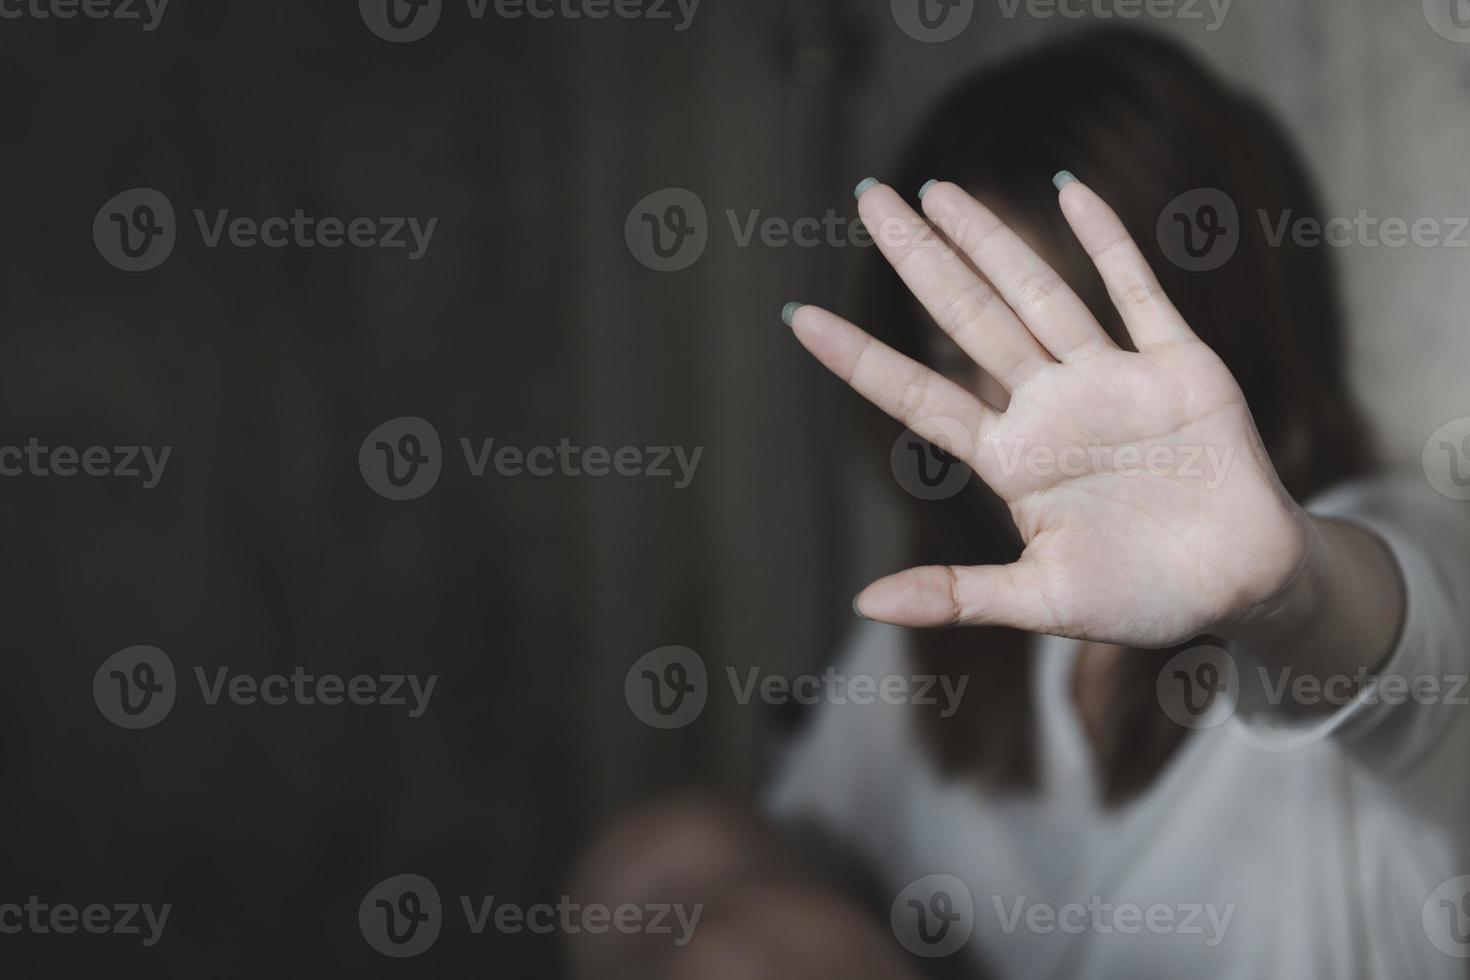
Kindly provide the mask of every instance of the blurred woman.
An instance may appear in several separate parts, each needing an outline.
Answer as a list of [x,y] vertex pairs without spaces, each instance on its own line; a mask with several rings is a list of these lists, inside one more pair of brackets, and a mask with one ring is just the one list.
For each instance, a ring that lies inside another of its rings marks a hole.
[[[583,883],[610,901],[678,900],[707,907],[697,939],[681,950],[619,939],[576,949],[586,976],[801,977],[995,976],[1450,977],[1463,972],[1433,936],[1470,930],[1453,878],[1470,870],[1464,839],[1470,800],[1461,760],[1470,744],[1470,711],[1447,696],[1470,667],[1470,538],[1459,513],[1419,483],[1372,476],[1368,439],[1345,376],[1343,325],[1327,251],[1268,235],[1273,222],[1322,212],[1298,157],[1260,106],[1219,82],[1182,49],[1146,35],[1099,32],[1030,53],[966,79],[929,113],[891,183],[868,179],[857,188],[860,214],[890,266],[852,322],[816,306],[789,306],[785,316],[802,346],[864,397],[974,470],[968,489],[943,501],[914,501],[913,567],[868,586],[854,604],[865,619],[839,669],[845,676],[944,676],[957,702],[823,706],[788,754],[767,799],[768,822],[710,802],[674,802],[616,827],[588,860]],[[873,873],[873,898],[825,873],[813,847],[782,844],[774,828],[800,825],[860,857]],[[1390,696],[1428,678],[1444,696]]]

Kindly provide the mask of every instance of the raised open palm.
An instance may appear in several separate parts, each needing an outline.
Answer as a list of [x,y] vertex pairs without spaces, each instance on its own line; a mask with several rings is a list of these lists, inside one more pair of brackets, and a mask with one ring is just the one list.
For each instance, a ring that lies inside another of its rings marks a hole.
[[965,460],[1006,503],[1027,547],[1011,566],[917,567],[875,582],[859,598],[859,612],[876,620],[911,626],[991,624],[1141,647],[1163,647],[1265,618],[1308,559],[1309,519],[1280,486],[1236,382],[1219,358],[1198,340],[1163,293],[1142,255],[1113,211],[1087,187],[1073,180],[1061,189],[1060,205],[1079,240],[1093,258],[1138,352],[1119,349],[1071,289],[998,218],[953,183],[930,184],[921,200],[928,222],[887,185],[871,184],[860,194],[860,213],[886,258],[944,331],[1011,394],[1004,413],[962,387],[887,347],[844,319],[817,307],[803,305],[790,317],[795,335],[822,363],[891,416]]

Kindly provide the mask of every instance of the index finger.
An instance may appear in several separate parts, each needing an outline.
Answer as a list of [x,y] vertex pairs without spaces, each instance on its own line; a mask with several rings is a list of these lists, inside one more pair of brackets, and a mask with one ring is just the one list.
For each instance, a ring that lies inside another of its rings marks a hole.
[[[796,337],[820,362],[869,401],[919,435],[974,466],[980,442],[995,416],[995,412],[958,384],[889,347],[846,320],[818,306],[791,304],[783,314]],[[955,436],[957,422],[971,442],[969,446],[944,445]]]

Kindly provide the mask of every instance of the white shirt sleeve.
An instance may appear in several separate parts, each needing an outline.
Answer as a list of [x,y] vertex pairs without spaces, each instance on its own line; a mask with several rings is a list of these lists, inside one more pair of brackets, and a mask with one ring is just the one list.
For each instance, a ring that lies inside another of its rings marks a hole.
[[[878,854],[892,838],[900,813],[895,787],[903,785],[903,759],[913,760],[915,751],[912,712],[904,705],[875,700],[868,704],[823,702],[792,741],[765,795],[766,810],[778,819],[811,819],[841,837],[845,843]],[[880,681],[885,677],[910,674],[904,630],[868,621],[858,625],[850,649],[834,669],[845,681],[864,674]]]
[[[1470,550],[1470,508],[1436,494],[1422,479],[1375,478],[1344,485],[1306,507],[1314,515],[1356,524],[1378,535],[1386,544],[1400,569],[1407,602],[1400,637],[1384,666],[1357,695],[1324,716],[1294,716],[1265,701],[1260,678],[1243,678],[1237,720],[1243,733],[1271,748],[1290,749],[1331,736],[1353,753],[1385,769],[1404,770],[1435,751],[1450,730],[1470,712]],[[1267,672],[1279,692],[1281,672],[1253,664],[1246,673]],[[1337,689],[1345,692],[1347,679],[1337,679]],[[1323,686],[1322,698],[1331,694],[1331,686]]]

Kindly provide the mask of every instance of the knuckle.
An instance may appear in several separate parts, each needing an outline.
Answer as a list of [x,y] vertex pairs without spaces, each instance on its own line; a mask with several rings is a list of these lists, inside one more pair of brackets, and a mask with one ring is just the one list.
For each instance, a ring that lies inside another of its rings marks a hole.
[[1063,284],[1059,275],[1051,268],[1041,268],[1026,274],[1016,286],[1015,295],[1017,305],[1034,308],[1043,304],[1061,288]]
[[947,334],[954,335],[963,327],[982,318],[997,299],[994,293],[984,282],[977,281],[958,290],[947,300],[936,319],[939,325]]
[[921,263],[930,257],[947,251],[939,240],[927,226],[916,227],[905,225],[900,232],[888,240],[891,256],[890,261],[895,270],[902,274],[913,265]]
[[903,245],[895,255],[892,261],[893,268],[903,277],[913,266],[920,264],[925,255],[926,250],[921,242],[911,240]]
[[874,339],[870,335],[862,340],[861,345],[842,377],[845,382],[851,385],[856,383],[876,349]]
[[969,254],[973,255],[982,250],[993,237],[1005,229],[1005,224],[992,217],[987,220],[975,219],[967,219],[951,231],[951,239],[961,243],[962,248]]
[[953,567],[945,566],[942,569],[949,596],[950,609],[949,616],[949,625],[959,625],[967,621],[966,609],[960,595],[960,587],[959,578]]
[[931,389],[928,377],[920,376],[909,380],[899,398],[897,408],[899,418],[906,421],[918,417],[929,397]]
[[1145,280],[1135,281],[1124,286],[1115,295],[1115,299],[1118,305],[1126,307],[1140,307],[1150,304],[1160,297],[1160,287],[1154,282]]
[[1126,256],[1134,240],[1125,232],[1121,232],[1105,244],[1090,253],[1090,257],[1096,261],[1100,261],[1116,253]]

